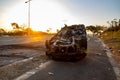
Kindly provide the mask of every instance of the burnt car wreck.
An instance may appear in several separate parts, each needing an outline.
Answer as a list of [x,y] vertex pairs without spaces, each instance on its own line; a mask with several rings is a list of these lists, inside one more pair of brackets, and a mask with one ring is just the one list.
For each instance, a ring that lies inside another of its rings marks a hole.
[[46,44],[45,42],[46,48],[46,55],[51,58],[53,59],[57,59],[72,60],[77,60],[81,59],[85,57],[87,53],[87,43],[86,30],[84,25],[82,24],[78,24],[80,25],[73,25],[69,26],[65,25],[60,31],[49,40],[46,40]]

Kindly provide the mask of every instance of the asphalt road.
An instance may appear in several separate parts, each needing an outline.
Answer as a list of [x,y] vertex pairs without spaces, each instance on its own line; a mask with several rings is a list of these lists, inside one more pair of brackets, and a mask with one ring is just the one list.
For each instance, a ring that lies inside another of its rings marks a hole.
[[108,58],[105,52],[104,48],[99,40],[94,38],[89,38],[88,41],[88,53],[87,57],[83,60],[76,62],[59,62],[52,60],[49,61],[43,64],[42,63],[41,69],[38,69],[38,71],[26,79],[27,80],[117,80],[111,64],[110,63]]
[[[111,64],[110,65],[109,59],[106,54],[106,52],[102,44],[99,40],[95,38],[89,37],[88,40],[88,53],[87,57],[83,60],[76,62],[60,62],[52,60],[48,60],[47,62],[40,64],[42,63],[38,63],[39,66],[36,68],[32,70],[34,71],[29,72],[29,71],[20,76],[17,76],[19,77],[14,79],[17,80],[117,80]],[[47,37],[43,37],[41,40],[41,37],[21,37],[11,37],[7,36],[9,37],[0,37],[0,46],[3,45],[20,44],[29,43],[30,45],[28,46],[32,46],[31,45],[35,47],[38,46],[43,46],[44,42],[46,38]],[[25,69],[22,66],[21,71]],[[43,51],[45,50],[42,47]],[[39,59],[43,59],[45,58],[41,58]],[[7,78],[10,80],[9,77]],[[13,73],[12,73],[13,75],[15,74]],[[47,38],[49,38],[48,36]],[[42,41],[43,39],[44,41]],[[1,72],[0,74],[1,76]],[[5,78],[4,80],[6,80]]]

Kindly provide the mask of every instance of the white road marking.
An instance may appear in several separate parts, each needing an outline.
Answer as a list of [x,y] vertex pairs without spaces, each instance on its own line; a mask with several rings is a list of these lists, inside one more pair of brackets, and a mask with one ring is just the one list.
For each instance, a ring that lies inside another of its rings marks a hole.
[[49,61],[45,63],[43,63],[38,67],[36,67],[36,68],[29,71],[18,77],[13,80],[24,80],[28,78],[36,73],[41,70],[47,67],[47,65],[48,65],[53,61]]
[[26,59],[18,61],[17,61],[13,63],[7,65],[5,66],[10,66],[18,64],[24,62],[26,62],[33,59],[33,57],[31,57]]

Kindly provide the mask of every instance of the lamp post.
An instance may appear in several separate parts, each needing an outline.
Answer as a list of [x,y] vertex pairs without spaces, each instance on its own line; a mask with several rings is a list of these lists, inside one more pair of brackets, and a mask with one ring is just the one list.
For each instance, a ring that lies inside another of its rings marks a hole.
[[24,3],[28,3],[28,36],[30,33],[30,1],[32,0],[29,0]]

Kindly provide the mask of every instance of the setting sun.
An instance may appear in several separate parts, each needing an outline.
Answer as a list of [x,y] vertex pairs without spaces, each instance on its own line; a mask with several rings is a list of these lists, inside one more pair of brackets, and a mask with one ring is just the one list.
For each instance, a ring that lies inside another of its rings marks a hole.
[[[30,4],[30,26],[33,30],[37,30],[38,32],[38,30],[45,31],[49,28],[53,28],[51,30],[51,32],[56,32],[56,29],[59,29],[65,25],[63,24],[73,24],[78,23],[77,19],[70,14],[68,10],[64,8],[64,6],[60,4],[56,1],[52,2],[54,1],[39,0],[41,1],[37,0],[35,1],[31,1]],[[15,22],[19,24],[19,25],[24,24],[22,23],[28,24],[28,4],[22,3],[18,3],[20,4],[14,5],[14,7],[11,7],[13,8],[9,10],[7,14],[6,12],[5,19],[5,21],[4,21],[7,27],[10,29],[11,27],[10,23]]]

